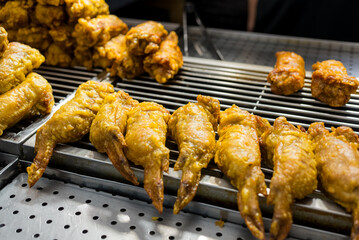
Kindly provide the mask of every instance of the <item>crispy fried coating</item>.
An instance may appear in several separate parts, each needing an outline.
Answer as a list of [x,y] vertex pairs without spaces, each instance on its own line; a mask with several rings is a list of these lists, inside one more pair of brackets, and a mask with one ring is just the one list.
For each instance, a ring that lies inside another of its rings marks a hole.
[[178,45],[178,35],[174,32],[170,32],[170,33],[165,40],[161,42],[159,50],[152,54],[146,57],[144,61],[144,70],[159,83],[166,83],[170,79],[174,77],[174,76],[183,65],[183,58],[182,53]]
[[267,80],[271,85],[271,91],[276,94],[283,95],[289,95],[294,93],[298,91],[303,88],[304,84],[305,72],[305,64],[303,58],[299,55],[293,52],[286,52],[282,51],[276,53],[277,60],[274,69],[268,74]]
[[189,103],[177,109],[172,115],[168,123],[170,134],[177,144],[179,149],[179,156],[173,170],[182,170],[182,176],[181,181],[173,211],[175,215],[188,204],[192,200],[196,193],[199,183],[201,175],[201,169],[206,168],[211,159],[214,158],[216,141],[215,140],[215,131],[217,128],[220,111],[220,104],[218,100],[207,96],[197,95],[197,103]]
[[39,4],[44,5],[48,5],[57,6],[64,5],[65,1],[63,0],[36,0]]
[[135,55],[140,56],[156,52],[159,48],[161,42],[166,38],[168,33],[162,24],[152,21],[148,21],[131,28],[126,35],[127,46],[130,52]]
[[63,47],[67,48],[74,45],[75,41],[72,37],[71,35],[74,29],[74,27],[70,25],[62,25],[58,27],[55,27],[49,30],[49,34],[54,42],[58,45]]
[[126,93],[122,91],[117,91],[119,92],[106,96],[104,101],[91,126],[90,133],[90,140],[99,152],[106,152],[109,158],[117,170],[129,181],[136,185],[139,184],[136,177],[130,167],[128,161],[123,152],[123,148],[127,145],[125,141],[124,134],[126,128],[128,115],[130,110],[138,105],[138,101],[134,100]]
[[92,47],[96,45],[103,45],[111,39],[111,38],[120,34],[125,34],[128,29],[127,24],[125,23],[115,15],[100,15],[95,18],[91,19],[87,19],[83,18],[79,19],[77,25],[76,23],[75,29],[72,35],[75,38],[78,45],[86,47]]
[[45,51],[49,46],[51,42],[51,38],[48,32],[47,28],[39,26],[32,25],[32,26],[16,29],[18,30],[7,30],[8,32],[8,37],[10,42],[20,42],[28,45],[41,51]]
[[8,46],[4,53],[2,58],[0,58],[0,94],[4,93],[15,87],[25,80],[25,76],[35,68],[37,68],[44,62],[45,58],[38,50],[23,44],[15,42],[11,42]]
[[92,58],[93,54],[93,50],[94,49],[81,46],[77,46],[74,50],[74,57],[75,57],[74,61],[74,65],[80,66],[84,66],[85,67],[89,70],[93,69],[93,60]]
[[105,1],[106,0],[65,0],[66,6],[66,10],[68,14],[70,23],[71,22],[77,22],[78,19],[83,18],[87,18],[87,17],[91,18],[95,17],[99,15],[108,15],[109,13],[109,7]]
[[339,107],[346,104],[350,99],[350,94],[355,93],[359,85],[359,81],[354,77],[348,76],[346,69],[343,64],[339,61],[333,60],[326,60],[328,61],[319,62],[315,63],[312,67],[314,71],[312,75],[312,81],[311,88],[312,96],[325,103],[333,107]]
[[66,15],[64,6],[57,6],[45,5],[37,4],[35,8],[34,15],[35,13],[35,22],[40,24],[46,27],[52,28],[53,27],[57,27],[61,25],[64,22]]
[[313,152],[312,142],[304,129],[299,126],[296,128],[288,122],[285,117],[277,117],[271,130],[265,132],[262,136],[262,144],[267,153],[268,160],[274,164],[273,170],[274,170],[270,185],[270,193],[267,199],[267,204],[274,204],[274,212],[270,232],[270,239],[276,239],[280,240],[286,238],[291,227],[292,221],[292,217],[291,206],[295,199],[301,199],[315,190],[317,186],[317,174],[316,163]]
[[45,53],[45,57],[46,57],[45,63],[48,65],[56,66],[67,67],[71,66],[72,60],[72,56],[70,51],[56,44],[57,43],[52,43],[49,47]]
[[311,124],[308,130],[309,134],[313,138],[315,158],[318,165],[318,178],[323,189],[328,196],[345,208],[348,212],[352,212],[353,218],[353,224],[351,234],[351,239],[359,239],[359,154],[358,150],[359,144],[358,136],[350,127],[343,127],[333,128],[331,133],[324,128],[324,123],[318,122]]
[[105,44],[104,45],[95,47],[93,56],[94,64],[95,67],[101,67],[105,69],[110,68],[116,58],[121,56],[123,51],[123,47],[126,47],[125,42],[126,40],[124,35],[121,34],[113,38]]
[[23,82],[11,90],[1,95],[0,96],[0,136],[2,135],[4,130],[14,125],[22,119],[24,118],[28,118],[39,115],[44,115],[50,113],[54,104],[54,99],[51,86],[42,76],[36,73],[31,73],[27,75],[27,76],[24,82]]
[[4,53],[7,48],[9,43],[8,40],[8,35],[6,31],[3,27],[0,27],[0,58],[2,57]]
[[230,180],[232,185],[238,189],[237,200],[238,198],[238,206],[240,213],[249,229],[256,238],[261,239],[265,239],[265,235],[263,222],[258,200],[258,192],[266,196],[266,185],[264,181],[264,175],[261,170],[261,155],[259,143],[259,136],[266,130],[270,129],[270,125],[268,121],[257,116],[249,114],[248,112],[241,109],[234,104],[232,107],[220,113],[219,136],[216,147],[215,162],[221,170]]
[[136,56],[130,53],[127,48],[126,42],[126,38],[120,36],[118,44],[117,55],[115,60],[114,61],[110,70],[110,75],[113,76],[118,76],[122,79],[126,78],[128,79],[132,79],[140,75],[144,72],[143,65],[143,57],[139,56]]
[[105,97],[110,93],[114,92],[112,84],[93,81],[88,81],[79,86],[75,94],[74,98],[65,104],[58,110],[54,114],[36,133],[36,137],[35,150],[37,153],[31,166],[27,168],[29,186],[32,187],[42,176],[48,164],[56,144],[61,143],[74,142],[80,140],[83,136],[89,132],[91,124],[97,113]]
[[9,29],[15,29],[27,26],[28,25],[30,20],[29,16],[29,12],[28,8],[24,5],[27,2],[23,1],[7,1],[4,6],[0,8],[0,24],[8,30]]
[[169,149],[165,146],[167,130],[167,122],[170,116],[169,112],[161,105],[153,102],[143,102],[129,112],[129,116],[127,122],[125,141],[127,144],[127,148],[125,148],[125,153],[128,159],[135,163],[144,167],[144,187],[149,196],[152,200],[152,203],[161,214],[164,207],[162,207],[164,194],[163,179],[163,171],[168,172],[169,166]]

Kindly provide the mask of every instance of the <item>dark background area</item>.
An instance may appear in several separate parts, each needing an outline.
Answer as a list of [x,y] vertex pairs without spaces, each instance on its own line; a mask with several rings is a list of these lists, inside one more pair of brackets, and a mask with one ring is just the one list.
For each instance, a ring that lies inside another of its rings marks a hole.
[[[258,0],[256,23],[254,31],[258,32],[301,37],[359,42],[359,1],[353,0]],[[184,0],[111,0],[107,0],[112,13],[122,17],[141,19],[149,19],[157,21],[175,22],[180,23],[182,20],[182,13]],[[240,30],[245,31],[247,22],[247,0],[191,0],[194,4],[198,13],[206,27]],[[189,18],[189,25],[196,25],[193,19]]]

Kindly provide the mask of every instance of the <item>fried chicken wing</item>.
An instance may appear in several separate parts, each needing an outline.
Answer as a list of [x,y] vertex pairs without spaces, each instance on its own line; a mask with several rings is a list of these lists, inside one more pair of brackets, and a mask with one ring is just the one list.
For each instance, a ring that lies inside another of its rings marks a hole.
[[77,46],[74,50],[74,55],[75,59],[74,61],[74,65],[83,66],[90,70],[93,68],[93,58],[92,60],[93,53],[93,49],[81,46]]
[[164,41],[162,41],[160,45],[159,50],[152,54],[146,57],[144,61],[144,69],[151,77],[155,78],[157,82],[162,83],[166,83],[170,79],[174,77],[174,76],[183,65],[183,58],[182,53],[178,45],[178,37],[175,32],[171,32]]
[[62,5],[66,2],[63,0],[36,0],[39,4],[43,5],[47,5],[58,6]]
[[123,52],[125,47],[126,47],[126,43],[125,35],[121,34],[113,38],[105,44],[101,46],[95,47],[93,56],[94,64],[95,67],[101,67],[105,69],[110,68],[116,58],[117,57],[121,56]]
[[267,197],[266,186],[264,179],[264,175],[261,170],[261,156],[259,142],[259,137],[266,129],[270,129],[270,125],[268,121],[257,116],[249,114],[248,112],[241,109],[234,104],[232,107],[220,113],[219,136],[216,147],[215,162],[223,173],[231,180],[231,184],[238,189],[237,197],[239,210],[249,229],[256,238],[261,239],[265,239],[264,227],[261,213],[258,201],[258,193],[261,193]]
[[52,89],[50,84],[40,75],[36,73],[29,73],[26,78],[25,81],[11,90],[1,95],[0,96],[0,136],[2,135],[4,130],[14,125],[22,119],[24,118],[28,118],[39,115],[44,115],[50,113],[54,104],[54,98],[52,94]]
[[305,66],[303,58],[299,55],[293,52],[286,52],[282,51],[276,53],[277,61],[273,70],[268,74],[267,80],[271,85],[271,91],[276,94],[283,95],[289,95],[298,91],[303,88],[304,84],[305,72]]
[[87,17],[91,18],[95,17],[99,15],[108,15],[109,13],[109,7],[105,1],[106,0],[65,0],[66,6],[66,10],[68,14],[70,23],[71,22],[77,22],[78,19],[83,18],[87,18]]
[[315,190],[317,186],[317,175],[316,162],[314,156],[312,143],[304,129],[299,126],[296,128],[288,122],[285,117],[278,117],[275,121],[272,129],[265,132],[262,136],[262,143],[267,153],[267,158],[274,166],[274,171],[270,186],[270,193],[267,199],[268,204],[274,204],[274,211],[273,218],[270,230],[270,239],[285,239],[291,227],[292,221],[292,217],[291,206],[295,199],[301,199]]
[[8,35],[6,31],[3,27],[0,27],[0,58],[2,57],[4,53],[8,46],[8,37],[7,37]]
[[161,42],[166,38],[168,33],[162,24],[152,21],[148,21],[131,28],[126,35],[127,45],[128,48],[131,53],[138,56],[142,56],[148,54],[156,52],[159,48]]
[[220,111],[220,104],[218,100],[207,96],[198,95],[197,99],[198,103],[190,103],[177,109],[172,115],[168,123],[170,134],[177,144],[179,149],[179,156],[173,170],[182,170],[182,176],[181,181],[173,211],[175,215],[190,202],[194,197],[198,187],[201,175],[201,169],[206,167],[215,154],[215,131],[217,128]]
[[11,42],[8,46],[4,53],[2,58],[0,58],[0,95],[8,91],[16,86],[25,80],[25,76],[35,68],[37,68],[44,62],[45,58],[38,50],[23,44],[15,42]]
[[90,133],[90,140],[99,152],[106,152],[109,158],[118,171],[129,181],[136,185],[139,184],[136,177],[131,169],[127,160],[123,152],[123,147],[127,146],[124,136],[129,111],[133,108],[138,105],[138,101],[134,100],[126,93],[122,91],[116,92],[118,93],[107,95],[91,126]]
[[75,29],[72,35],[75,38],[78,45],[86,47],[92,47],[96,45],[103,45],[111,39],[111,38],[120,34],[125,34],[128,29],[127,25],[120,19],[114,15],[100,15],[95,18],[91,19],[87,19],[83,18],[79,19],[77,25],[76,23]]
[[50,27],[51,28],[60,26],[65,19],[66,16],[64,7],[62,6],[57,6],[45,5],[37,4],[35,8],[34,15],[35,13],[35,22],[40,24],[46,27]]
[[143,65],[143,57],[134,55],[129,52],[126,45],[126,38],[122,37],[121,36],[118,43],[118,47],[117,52],[119,53],[114,61],[110,70],[111,77],[112,76],[118,76],[122,79],[127,78],[127,79],[131,79],[136,77],[140,75],[144,72]]
[[23,2],[21,1],[7,1],[3,7],[0,7],[0,24],[7,29],[12,29],[24,27],[28,25],[30,21],[29,15],[27,7],[25,7]]
[[10,42],[20,42],[28,45],[41,51],[45,51],[49,46],[51,42],[51,38],[46,27],[36,26],[32,25],[24,28],[20,28],[16,30],[7,30],[8,32],[8,37]]
[[52,43],[49,47],[45,53],[46,61],[44,62],[48,65],[56,66],[67,67],[71,66],[72,60],[71,51],[60,46],[55,43]]
[[324,128],[324,123],[312,123],[309,128],[308,131],[313,140],[315,157],[318,165],[318,178],[323,189],[328,196],[345,208],[348,212],[352,212],[353,216],[353,224],[351,234],[351,239],[359,239],[359,154],[358,150],[359,144],[358,136],[350,127],[338,127],[337,129],[333,128],[331,133]]
[[312,75],[312,81],[311,88],[312,96],[325,103],[333,107],[338,107],[346,104],[350,99],[350,94],[355,93],[359,85],[359,81],[355,77],[351,77],[347,75],[347,71],[343,64],[339,61],[331,60],[320,62],[315,63],[312,67],[314,71]]
[[59,46],[63,46],[63,47],[67,48],[74,45],[75,40],[73,39],[71,35],[74,29],[74,27],[70,25],[61,25],[63,26],[56,27],[49,30],[49,34],[54,42]]
[[27,168],[29,186],[31,187],[40,179],[46,168],[52,155],[54,149],[57,144],[60,143],[74,142],[80,140],[83,136],[89,132],[91,124],[97,113],[107,94],[115,92],[111,84],[107,83],[91,81],[87,81],[79,86],[75,94],[74,98],[65,104],[58,110],[54,114],[36,133],[36,137],[35,150],[37,153],[31,166]]
[[168,171],[169,167],[169,149],[165,147],[167,128],[167,122],[170,116],[169,112],[161,105],[153,102],[143,102],[130,111],[127,123],[127,127],[125,141],[127,144],[125,151],[127,158],[136,164],[144,167],[144,187],[152,201],[152,203],[161,214],[164,207],[162,207],[164,194],[163,179],[163,171]]

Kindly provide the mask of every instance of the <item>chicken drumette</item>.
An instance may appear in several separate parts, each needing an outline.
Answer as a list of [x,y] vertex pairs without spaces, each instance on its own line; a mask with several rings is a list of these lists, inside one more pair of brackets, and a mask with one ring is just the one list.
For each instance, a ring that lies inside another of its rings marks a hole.
[[144,60],[144,68],[146,72],[158,82],[161,83],[165,83],[169,79],[173,78],[174,76],[183,65],[183,59],[181,51],[178,45],[178,37],[175,32],[171,32],[164,41],[160,44],[160,47],[158,51],[148,56]]
[[109,158],[113,164],[127,180],[132,182],[133,184],[138,185],[139,184],[136,177],[131,169],[127,160],[123,152],[123,147],[127,146],[124,137],[127,121],[129,111],[133,108],[138,105],[138,101],[134,100],[126,93],[122,91],[116,92],[118,93],[108,95],[105,99],[91,126],[90,133],[90,140],[99,152],[106,152]]
[[348,212],[352,212],[353,218],[353,223],[351,235],[351,239],[359,239],[359,154],[358,150],[359,144],[358,136],[350,127],[338,127],[337,129],[333,128],[331,133],[324,128],[324,123],[312,123],[309,128],[308,131],[314,142],[314,152],[317,163],[319,180],[322,188],[329,197],[345,208]]
[[31,72],[33,68],[37,68],[44,62],[45,58],[38,50],[26,45],[19,43],[15,42],[11,42],[8,46],[4,53],[2,58],[0,58],[0,94],[4,93],[8,91],[16,86],[25,80],[25,76],[30,72]]
[[73,99],[72,99],[61,107],[37,132],[36,137],[35,150],[37,153],[33,163],[30,167],[27,168],[29,186],[32,187],[37,182],[44,172],[52,155],[55,146],[59,143],[74,142],[80,140],[83,136],[89,132],[91,124],[97,113],[105,97],[110,93],[114,92],[113,86],[111,84],[102,82],[88,81],[88,82],[81,84],[78,88]]
[[136,164],[144,167],[144,187],[152,201],[153,204],[160,213],[162,213],[163,195],[164,197],[163,176],[163,171],[168,171],[169,167],[169,149],[165,146],[167,130],[167,122],[170,116],[169,112],[161,105],[153,102],[142,102],[136,107],[130,110],[127,125],[125,140],[127,147],[125,151],[127,158]]
[[296,128],[292,125],[283,117],[279,117],[275,121],[271,130],[265,132],[262,136],[262,143],[267,155],[268,160],[274,165],[274,171],[270,186],[270,193],[267,200],[268,204],[274,204],[274,211],[273,218],[270,230],[270,239],[285,239],[291,227],[292,221],[292,217],[291,206],[295,199],[301,199],[315,190],[317,186],[317,175],[316,162],[314,156],[312,143],[308,135],[302,127]]
[[215,154],[215,147],[216,143],[215,138],[215,131],[217,128],[220,111],[220,104],[218,100],[207,96],[198,95],[197,99],[198,103],[190,103],[177,109],[172,115],[168,124],[171,136],[176,141],[179,148],[179,156],[173,170],[182,170],[182,176],[181,181],[173,211],[176,214],[190,202],[194,197],[198,187],[201,175],[201,169],[206,167]]
[[125,41],[125,36],[121,34],[113,38],[105,44],[100,46],[96,46],[94,50],[93,59],[95,68],[96,67],[101,67],[106,69],[111,67],[113,63],[116,58],[120,58],[123,53],[126,46]]
[[25,81],[11,90],[1,95],[0,96],[0,137],[5,129],[14,125],[22,119],[32,117],[38,115],[44,115],[50,113],[54,104],[54,98],[52,94],[52,89],[50,84],[40,75],[36,73],[29,73],[26,78]]
[[266,196],[267,195],[266,186],[264,179],[264,175],[261,170],[261,156],[259,142],[259,137],[262,133],[270,128],[270,124],[267,120],[251,114],[234,105],[232,107],[220,113],[219,136],[216,147],[215,161],[218,166],[228,177],[231,181],[232,185],[238,189],[238,207],[241,215],[245,221],[248,227],[254,236],[259,239],[265,239],[263,222],[258,200],[258,192]]

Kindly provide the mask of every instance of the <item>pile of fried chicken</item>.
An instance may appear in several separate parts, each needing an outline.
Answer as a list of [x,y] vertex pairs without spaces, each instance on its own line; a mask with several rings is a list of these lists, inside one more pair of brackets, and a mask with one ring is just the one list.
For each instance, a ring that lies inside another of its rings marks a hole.
[[31,46],[41,51],[45,56],[47,65],[66,67],[73,66],[84,66],[88,69],[95,67],[101,67],[109,70],[112,76],[116,75],[122,78],[134,78],[146,72],[160,83],[165,83],[175,75],[183,64],[182,54],[178,44],[178,35],[174,32],[168,33],[162,24],[151,21],[145,22],[128,30],[128,25],[116,16],[109,14],[109,7],[104,0],[13,0],[9,1],[0,1],[0,23],[8,32],[10,41],[17,41]]
[[[267,197],[267,203],[274,205],[273,219],[270,230],[270,239],[285,239],[291,227],[292,221],[291,207],[295,200],[304,198],[315,190],[319,181],[325,193],[348,211],[353,213],[352,239],[359,238],[359,162],[359,138],[350,127],[332,128],[332,132],[327,131],[323,123],[312,123],[307,131],[301,126],[295,127],[283,117],[278,117],[272,127],[267,120],[243,110],[235,105],[221,112],[218,99],[207,96],[198,95],[196,103],[191,102],[177,109],[171,114],[160,104],[153,102],[138,102],[122,91],[115,92],[112,84],[103,82],[89,81],[80,86],[71,100],[65,104],[37,131],[35,149],[37,153],[32,165],[27,168],[29,186],[33,186],[43,174],[50,160],[54,149],[57,144],[77,141],[88,133],[91,142],[99,152],[106,153],[116,169],[131,183],[138,185],[139,181],[130,166],[129,161],[144,168],[144,187],[157,210],[161,213],[164,195],[163,173],[169,170],[169,149],[165,146],[167,134],[178,144],[179,155],[174,167],[175,171],[182,170],[182,176],[173,210],[174,214],[178,213],[194,198],[201,179],[201,169],[206,168],[212,158],[238,191],[238,208],[249,229],[256,238],[265,240],[265,232],[261,212],[258,201],[258,193]],[[271,165],[274,171],[268,192],[261,166],[262,159]],[[215,131],[218,131],[219,138],[216,142]]]
[[45,78],[38,74],[31,71],[39,66],[44,62],[45,58],[38,50],[24,44],[16,42],[8,42],[7,33],[3,27],[0,27],[0,136],[2,135],[4,130],[13,126],[22,119],[27,119],[41,115],[46,115],[50,113],[54,104],[54,98],[52,92],[52,88]]

